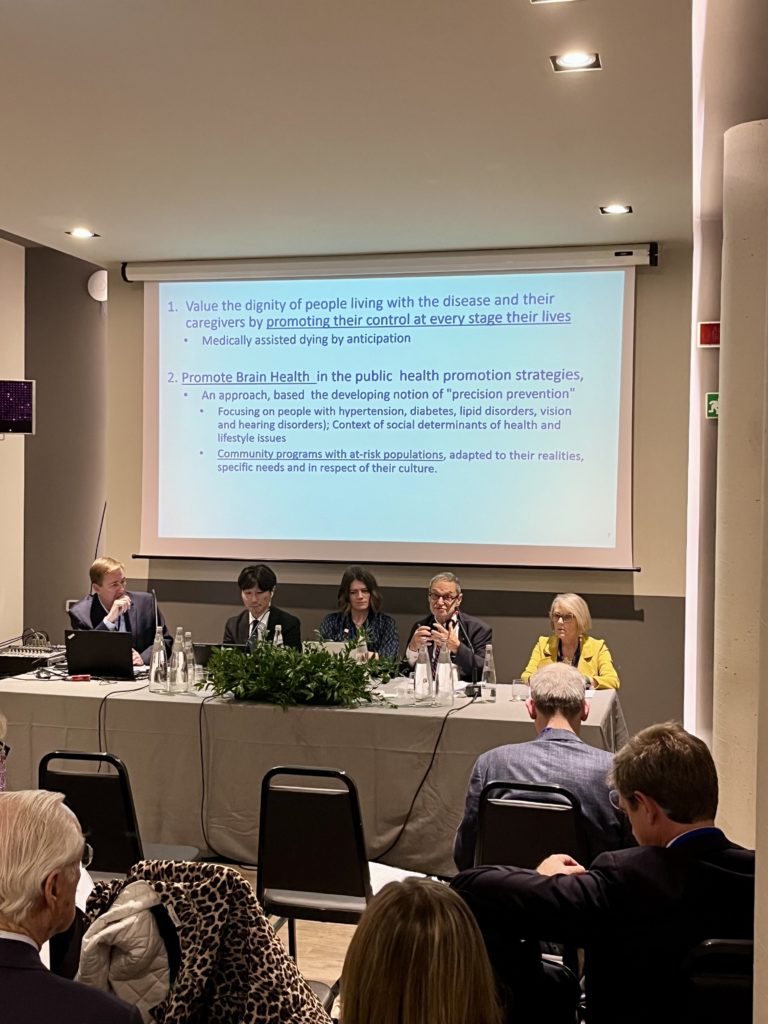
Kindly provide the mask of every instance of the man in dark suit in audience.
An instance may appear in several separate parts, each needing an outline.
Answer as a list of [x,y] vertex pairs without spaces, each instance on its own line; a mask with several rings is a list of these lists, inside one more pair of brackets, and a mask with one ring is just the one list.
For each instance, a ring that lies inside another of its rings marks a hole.
[[531,678],[531,696],[525,704],[539,736],[530,742],[509,744],[485,752],[478,758],[470,778],[464,814],[454,842],[454,860],[461,871],[473,865],[477,835],[480,794],[488,782],[510,780],[522,782],[562,785],[579,799],[583,817],[590,861],[600,852],[632,844],[625,817],[610,804],[607,780],[613,761],[612,755],[607,751],[590,746],[580,738],[581,723],[588,718],[590,703],[585,698],[585,679],[575,667],[556,662],[539,670]]
[[[133,661],[135,665],[149,664],[156,628],[156,609],[153,595],[140,592],[130,592],[125,589],[126,578],[123,564],[110,557],[103,557],[94,561],[90,568],[91,594],[73,605],[68,612],[72,626],[76,630],[102,630],[130,632],[133,638]],[[173,643],[162,613],[157,609],[157,622],[162,628],[168,654]]]
[[639,847],[600,854],[587,869],[563,853],[550,856],[534,870],[495,866],[464,871],[451,882],[473,908],[499,977],[508,984],[514,1000],[525,1005],[525,990],[537,969],[531,944],[529,960],[520,955],[519,939],[536,939],[573,944],[585,948],[586,993],[590,1024],[642,1024],[687,1021],[683,967],[686,955],[707,938],[753,938],[755,853],[733,844],[714,823],[718,799],[717,773],[707,745],[674,722],[646,728],[630,740],[615,757],[612,778],[616,803],[628,817]]
[[75,917],[75,893],[80,875],[80,866],[86,847],[77,819],[63,803],[63,795],[44,791],[0,792],[0,1016],[10,1024],[41,1024],[50,1020],[60,1024],[142,1024],[139,1011],[111,995],[63,978],[48,971],[39,957],[40,947],[54,935],[68,929]]
[[463,595],[458,577],[450,572],[441,572],[431,579],[428,588],[430,615],[416,622],[411,629],[405,655],[410,668],[415,666],[419,648],[423,643],[427,644],[430,657],[434,668],[441,646],[447,646],[452,660],[457,667],[459,679],[479,681],[482,675],[486,645],[492,642],[492,630],[484,621],[459,611]]
[[301,649],[301,624],[299,619],[273,605],[272,600],[277,583],[276,575],[271,568],[263,564],[246,566],[238,576],[238,585],[245,611],[226,620],[223,643],[247,644],[252,634],[268,642],[273,642],[276,625],[280,626],[285,646]]

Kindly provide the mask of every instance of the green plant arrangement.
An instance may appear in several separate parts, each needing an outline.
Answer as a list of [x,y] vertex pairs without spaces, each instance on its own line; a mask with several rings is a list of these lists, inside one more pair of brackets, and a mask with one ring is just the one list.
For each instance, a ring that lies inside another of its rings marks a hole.
[[389,659],[361,662],[349,656],[357,644],[353,640],[342,653],[333,654],[321,647],[303,651],[287,647],[275,647],[265,641],[255,644],[251,653],[229,648],[213,649],[209,660],[207,683],[196,684],[198,688],[208,687],[220,696],[231,694],[238,700],[248,700],[276,704],[284,708],[301,705],[348,707],[364,703],[387,703],[382,697],[373,692],[374,685],[385,682],[397,673],[397,663]]

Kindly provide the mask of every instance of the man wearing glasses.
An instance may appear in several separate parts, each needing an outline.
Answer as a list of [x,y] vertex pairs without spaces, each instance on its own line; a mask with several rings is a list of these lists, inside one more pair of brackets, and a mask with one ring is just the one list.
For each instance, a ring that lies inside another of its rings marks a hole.
[[457,576],[450,572],[441,572],[431,579],[428,588],[430,614],[413,625],[406,650],[406,659],[411,667],[415,666],[420,646],[425,642],[428,646],[430,660],[434,669],[441,647],[446,646],[462,680],[478,681],[482,674],[486,645],[492,642],[492,629],[483,621],[459,611],[462,598],[461,586]]
[[586,993],[590,1024],[662,1024],[692,1020],[687,1011],[684,961],[690,952],[706,939],[751,939],[753,934],[755,853],[733,844],[715,824],[719,780],[707,745],[674,722],[642,730],[615,755],[611,779],[613,804],[626,814],[639,847],[600,854],[587,869],[565,853],[550,855],[534,870],[498,866],[473,869],[459,874],[452,883],[474,911],[495,966],[513,992],[524,993],[540,963],[515,955],[521,937],[581,946],[585,951]]
[[273,642],[276,626],[280,626],[284,645],[301,650],[301,623],[297,617],[273,605],[272,601],[277,582],[277,578],[273,570],[264,564],[246,566],[240,573],[237,581],[245,611],[228,619],[225,625],[223,644],[247,644],[252,637],[268,642]]
[[3,1020],[13,1024],[40,1024],[49,1020],[61,1024],[142,1024],[139,1011],[113,996],[49,972],[40,960],[39,950],[47,940],[69,928],[75,918],[75,896],[82,864],[90,863],[91,849],[85,842],[76,818],[64,804],[62,794],[43,791],[0,792],[0,1012]]

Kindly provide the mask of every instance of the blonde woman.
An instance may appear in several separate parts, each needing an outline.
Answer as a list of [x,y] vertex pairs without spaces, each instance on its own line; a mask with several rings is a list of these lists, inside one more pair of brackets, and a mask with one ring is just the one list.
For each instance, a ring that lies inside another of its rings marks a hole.
[[500,1024],[501,1019],[492,970],[478,926],[466,903],[446,885],[429,879],[411,878],[388,884],[372,899],[354,934],[344,963],[341,992],[341,1024]]
[[620,681],[605,641],[590,635],[592,624],[588,605],[582,597],[573,593],[557,594],[551,606],[549,616],[553,631],[551,635],[539,637],[521,678],[527,682],[533,673],[544,666],[558,662],[576,666],[579,672],[584,676],[588,687],[599,689],[619,689]]

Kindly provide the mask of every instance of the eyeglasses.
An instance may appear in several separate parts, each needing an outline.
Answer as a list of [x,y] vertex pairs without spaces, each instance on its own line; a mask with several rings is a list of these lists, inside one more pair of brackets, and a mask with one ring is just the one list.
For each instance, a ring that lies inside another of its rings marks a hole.
[[450,604],[458,600],[461,595],[459,594],[442,594],[432,591],[428,591],[429,600],[435,603],[441,603]]
[[93,849],[89,843],[85,842],[83,851],[80,862],[83,868],[88,868],[93,860],[94,853]]
[[571,613],[553,613],[551,617],[552,623],[556,622],[561,619],[564,624],[568,624],[575,620],[575,615]]

